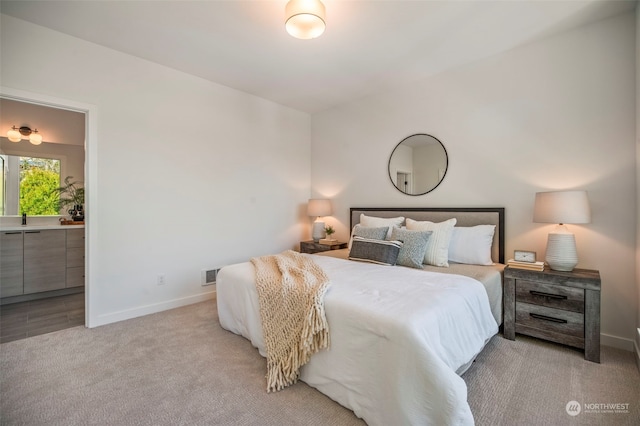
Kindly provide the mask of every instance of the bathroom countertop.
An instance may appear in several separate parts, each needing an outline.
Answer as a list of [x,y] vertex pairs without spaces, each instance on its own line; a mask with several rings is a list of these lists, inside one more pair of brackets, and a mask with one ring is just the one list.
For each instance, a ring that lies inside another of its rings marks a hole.
[[14,225],[4,226],[0,227],[0,232],[9,231],[31,231],[40,230],[71,229],[83,229],[86,225],[64,225],[57,224],[53,225]]

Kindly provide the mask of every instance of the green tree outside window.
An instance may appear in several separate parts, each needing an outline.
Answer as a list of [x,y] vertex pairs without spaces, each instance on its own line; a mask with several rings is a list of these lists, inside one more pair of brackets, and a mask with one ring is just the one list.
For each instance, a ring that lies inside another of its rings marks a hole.
[[30,216],[37,215],[59,215],[59,193],[56,191],[60,184],[60,164],[59,160],[25,157],[21,157],[20,162],[20,197],[19,201],[20,209],[20,214],[25,213]]

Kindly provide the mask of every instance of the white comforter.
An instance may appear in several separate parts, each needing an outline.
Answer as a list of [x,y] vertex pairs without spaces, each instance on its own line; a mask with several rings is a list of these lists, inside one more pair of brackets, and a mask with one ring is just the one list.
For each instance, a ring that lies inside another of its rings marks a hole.
[[[473,424],[473,419],[467,400],[466,385],[460,376],[468,367],[490,338],[498,332],[498,326],[490,310],[486,291],[480,282],[464,276],[435,273],[403,267],[389,267],[314,255],[314,260],[326,271],[332,283],[325,297],[325,309],[330,331],[331,347],[314,355],[301,371],[301,380],[353,411],[370,425],[436,425]],[[221,327],[247,338],[265,355],[253,266],[249,262],[223,267],[217,278],[217,299]]]

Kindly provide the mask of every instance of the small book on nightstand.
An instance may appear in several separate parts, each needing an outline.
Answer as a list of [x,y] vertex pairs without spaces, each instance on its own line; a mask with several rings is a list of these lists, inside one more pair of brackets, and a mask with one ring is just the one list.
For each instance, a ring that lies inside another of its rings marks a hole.
[[318,244],[329,245],[339,244],[339,242],[337,240],[333,239],[320,239]]
[[543,271],[545,263],[541,261],[531,262],[527,262],[515,261],[513,258],[507,261],[507,266],[514,268],[531,270],[538,271]]

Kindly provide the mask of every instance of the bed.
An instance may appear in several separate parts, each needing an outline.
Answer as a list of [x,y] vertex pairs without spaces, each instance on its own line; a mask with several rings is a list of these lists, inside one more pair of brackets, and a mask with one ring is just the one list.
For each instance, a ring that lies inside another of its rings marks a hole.
[[[300,371],[300,379],[352,411],[370,425],[408,424],[474,424],[473,417],[467,401],[467,390],[462,375],[498,329],[502,321],[502,270],[504,266],[504,208],[434,208],[430,209],[352,208],[350,212],[351,230],[358,225],[362,217],[387,219],[402,217],[417,224],[428,222],[441,223],[456,218],[455,226],[466,230],[479,225],[490,225],[495,229],[490,248],[492,264],[482,266],[449,262],[449,267],[435,266],[414,267],[390,266],[348,260],[349,249],[338,250],[310,256],[329,275],[331,286],[323,299],[331,340],[330,348],[316,353]],[[248,338],[264,357],[265,351],[253,265],[248,262],[223,267],[217,276],[217,300],[221,327]]]

